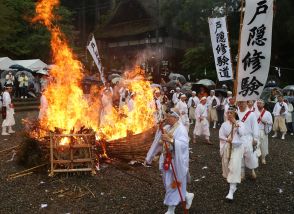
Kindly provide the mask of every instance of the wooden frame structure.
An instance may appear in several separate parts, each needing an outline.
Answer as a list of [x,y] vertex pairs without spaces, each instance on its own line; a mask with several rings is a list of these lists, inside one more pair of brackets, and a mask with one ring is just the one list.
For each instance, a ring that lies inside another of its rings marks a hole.
[[89,171],[92,175],[96,174],[95,165],[95,156],[93,152],[93,149],[95,145],[95,133],[89,134],[60,134],[50,133],[50,162],[51,164],[49,176],[54,176],[54,173],[61,172],[85,172]]

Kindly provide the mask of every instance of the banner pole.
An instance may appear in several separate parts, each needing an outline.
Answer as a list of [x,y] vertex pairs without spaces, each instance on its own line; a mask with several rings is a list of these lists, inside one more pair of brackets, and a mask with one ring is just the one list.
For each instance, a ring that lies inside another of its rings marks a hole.
[[238,71],[240,60],[240,55],[241,33],[243,25],[243,21],[244,15],[243,11],[244,5],[244,0],[241,0],[240,15],[240,21],[239,32],[238,49],[238,57],[236,69],[235,81],[234,82],[234,89],[233,93],[235,97],[237,97],[238,81]]
[[[225,6],[226,4],[225,11],[225,16],[226,22],[227,28],[226,26],[227,30],[227,35],[228,43],[230,54],[230,61],[231,63],[232,75],[235,75],[233,73],[233,68],[232,53],[230,43],[230,36],[229,27],[228,22],[229,24],[228,17],[228,4],[226,1]],[[231,77],[234,78],[233,76]]]

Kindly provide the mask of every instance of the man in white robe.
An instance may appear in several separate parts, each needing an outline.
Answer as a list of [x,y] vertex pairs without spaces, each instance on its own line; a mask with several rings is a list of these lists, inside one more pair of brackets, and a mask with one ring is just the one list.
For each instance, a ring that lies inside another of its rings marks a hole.
[[224,105],[229,105],[230,103],[230,101],[229,101],[232,97],[232,92],[231,91],[227,91],[227,96],[224,101]]
[[246,131],[244,125],[241,121],[236,120],[237,110],[236,106],[230,106],[227,112],[227,116],[228,120],[223,123],[219,131],[220,147],[220,154],[222,158],[222,172],[223,177],[227,179],[227,181],[230,185],[229,193],[225,198],[229,200],[233,200],[233,197],[236,190],[237,183],[241,183],[241,175],[242,161],[244,149],[242,136],[246,134]]
[[[11,98],[10,93],[11,93],[13,89],[11,84],[7,84],[5,87],[5,91],[3,93],[2,98],[3,102],[2,109],[2,115],[3,119],[2,126],[2,135],[9,135],[16,132],[12,129],[13,124],[14,125],[15,125],[14,112],[14,107]],[[8,127],[8,132],[7,130]]]
[[256,108],[257,110],[256,102],[253,100],[249,100],[248,102],[247,100],[247,105],[249,110],[253,112],[255,112]]
[[208,121],[211,123],[213,123],[213,128],[216,128],[216,126],[218,119],[216,108],[220,105],[220,101],[219,100],[215,95],[215,91],[213,90],[210,91],[210,96],[207,97],[208,114]]
[[48,106],[48,102],[46,97],[44,93],[45,90],[43,89],[41,98],[40,99],[40,108],[39,112],[38,119],[41,120],[47,117]]
[[109,90],[104,90],[102,94],[101,102],[102,106],[102,109],[100,115],[100,124],[110,123],[113,121],[109,121],[106,116],[112,112],[113,105],[112,102],[112,92]]
[[224,110],[224,121],[228,120],[227,119],[227,112],[230,106],[234,106],[236,103],[235,104],[236,100],[235,97],[231,97],[228,99],[228,103],[226,105],[225,103]]
[[258,156],[256,151],[254,151],[254,147],[256,147],[258,142],[259,136],[259,130],[258,126],[257,119],[254,113],[248,109],[247,102],[245,101],[239,101],[238,104],[239,109],[238,114],[239,119],[243,122],[246,129],[246,135],[243,135],[242,137],[244,141],[244,156],[242,165],[242,170],[241,174],[242,178],[245,178],[245,166],[251,170],[251,174],[253,179],[256,179],[256,174],[254,169],[258,167]]
[[188,112],[188,108],[186,102],[186,95],[184,94],[182,94],[180,98],[180,101],[176,104],[175,108],[179,110],[180,114],[180,118],[182,123],[186,128],[189,134],[189,123]]
[[200,102],[199,106],[198,104],[195,111],[196,119],[195,127],[193,133],[193,142],[196,143],[196,136],[204,136],[207,144],[212,144],[209,140],[210,135],[209,124],[207,117],[208,112],[206,102],[206,97],[202,97],[200,101]]
[[149,167],[151,165],[152,161],[157,154],[161,151],[161,147],[162,147],[159,142],[161,138],[162,133],[161,130],[160,131],[163,121],[163,117],[162,106],[160,100],[160,91],[158,90],[157,89],[154,93],[154,101],[152,105],[155,109],[154,115],[156,124],[158,127],[152,144],[146,156],[145,161],[143,164],[145,167]]
[[[159,163],[159,168],[162,173],[163,180],[166,192],[164,200],[164,204],[168,206],[168,210],[165,214],[174,214],[175,209],[178,204],[181,203],[181,195],[186,204],[186,209],[189,209],[192,203],[194,197],[194,193],[188,193],[186,189],[187,187],[187,180],[189,176],[189,138],[188,133],[186,129],[181,122],[179,113],[177,110],[173,110],[167,114],[167,118],[166,121],[168,125],[167,129],[163,135],[162,133],[162,140],[163,148]],[[172,158],[170,163],[173,164],[175,175],[173,173],[171,165],[166,164],[167,159],[166,158],[168,153],[170,153]],[[178,185],[176,182],[177,179]],[[179,188],[176,187],[179,186]]]
[[154,115],[155,113],[155,120],[158,125],[163,119],[163,114],[162,105],[160,101],[160,95],[161,97],[160,90],[158,89],[154,91],[154,103],[152,104],[155,110]]
[[284,140],[287,132],[287,130],[285,118],[288,112],[288,106],[284,101],[284,99],[282,95],[279,95],[278,97],[278,101],[275,105],[273,111],[274,119],[274,123],[273,127],[274,135],[271,137],[276,138],[279,130],[282,134],[282,135],[281,139]]
[[128,89],[124,88],[126,87],[121,87],[119,90],[120,99],[119,102],[119,108],[122,109],[122,107],[128,103],[128,95],[129,93]]
[[261,153],[261,160],[262,164],[266,164],[266,160],[265,159],[268,154],[268,132],[271,130],[266,130],[267,126],[271,127],[273,123],[273,121],[271,113],[264,108],[264,101],[260,99],[260,100],[257,101],[257,108],[255,111],[255,113],[257,120],[259,128],[259,145]]
[[174,105],[174,106],[179,102],[181,93],[180,91],[180,87],[178,87],[177,86],[176,91],[173,95],[172,97],[172,101]]
[[192,95],[189,99],[187,104],[189,111],[189,118],[191,122],[191,124],[194,124],[196,119],[195,115],[195,111],[197,106],[200,102],[199,98],[196,96],[196,92],[194,91],[192,91]]

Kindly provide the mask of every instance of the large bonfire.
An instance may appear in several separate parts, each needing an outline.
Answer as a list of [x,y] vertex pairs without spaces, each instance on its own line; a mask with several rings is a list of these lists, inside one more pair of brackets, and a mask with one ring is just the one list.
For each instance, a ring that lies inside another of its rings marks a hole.
[[54,131],[57,127],[64,134],[71,133],[84,127],[92,129],[102,138],[108,141],[125,137],[129,131],[134,134],[142,133],[154,126],[154,111],[150,105],[153,99],[153,93],[149,82],[144,78],[144,74],[138,66],[129,72],[126,72],[120,83],[126,88],[135,93],[134,104],[134,108],[131,112],[126,108],[119,109],[113,108],[106,113],[102,123],[100,123],[100,111],[101,103],[100,98],[97,94],[97,90],[93,90],[89,97],[86,98],[81,87],[81,82],[83,78],[83,73],[82,64],[75,56],[68,44],[65,36],[60,29],[55,23],[55,16],[53,12],[55,8],[59,6],[59,0],[42,0],[37,3],[36,10],[36,15],[33,19],[34,22],[41,22],[47,27],[51,34],[52,61],[56,65],[50,72],[50,76],[52,77],[44,93],[48,101],[48,106],[47,115],[40,123],[42,130]]

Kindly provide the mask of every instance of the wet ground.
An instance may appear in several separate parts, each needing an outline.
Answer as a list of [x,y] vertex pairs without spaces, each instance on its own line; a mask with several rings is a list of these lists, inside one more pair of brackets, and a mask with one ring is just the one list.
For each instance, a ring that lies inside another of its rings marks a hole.
[[[156,161],[151,169],[140,166],[130,166],[125,163],[115,162],[111,164],[102,164],[101,169],[95,177],[88,174],[59,174],[52,177],[48,176],[46,167],[31,174],[11,180],[7,180],[8,175],[27,169],[17,164],[16,157],[12,158],[14,151],[1,152],[5,149],[21,144],[23,140],[23,136],[18,133],[8,137],[0,136],[0,214],[13,213],[96,213],[102,214],[107,213],[165,213],[166,208],[163,204],[164,190]],[[227,203],[224,199],[228,190],[228,185],[221,175],[221,166],[217,136],[217,130],[212,130],[212,146],[207,145],[201,140],[196,144],[190,144],[190,171],[192,178],[191,182],[188,186],[189,191],[195,193],[195,197],[189,213],[294,213],[294,137],[287,135],[285,141],[278,139],[270,139],[269,146],[269,154],[266,165],[261,165],[257,170],[257,180],[253,181],[247,176],[246,180],[238,186],[233,203]],[[22,130],[20,118],[37,116],[35,111],[16,114],[17,122],[16,130]],[[182,213],[181,207],[177,206],[176,213]]]

